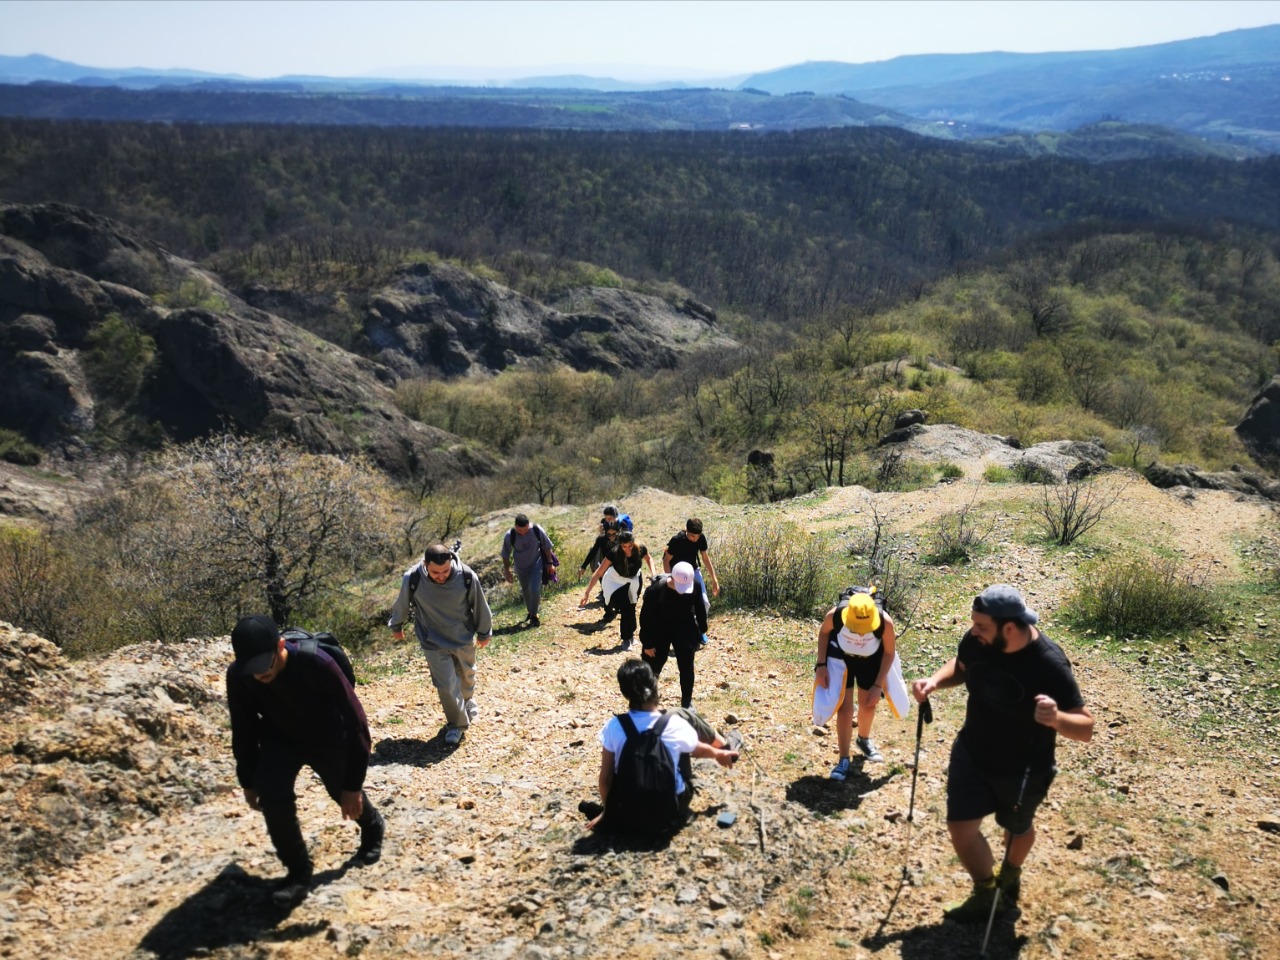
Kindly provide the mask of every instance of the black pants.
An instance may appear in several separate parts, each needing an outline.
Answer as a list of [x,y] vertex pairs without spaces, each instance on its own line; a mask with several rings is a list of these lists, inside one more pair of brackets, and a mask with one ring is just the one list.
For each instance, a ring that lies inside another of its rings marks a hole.
[[[279,858],[290,874],[310,876],[312,866],[297,816],[295,785],[297,777],[304,765],[310,767],[320,778],[331,798],[340,804],[345,770],[345,756],[337,751],[330,753],[304,749],[286,740],[268,737],[262,744],[254,777],[254,788],[258,791],[268,833]],[[376,819],[377,811],[362,790],[363,808],[358,823],[362,830]]]
[[630,600],[630,591],[626,586],[617,588],[610,596],[607,607],[615,612],[620,618],[620,637],[623,642],[633,639],[636,633],[637,623],[636,611],[637,605]]
[[679,636],[672,638],[668,636],[654,644],[654,657],[642,653],[642,659],[650,665],[655,675],[659,676],[673,649],[678,664],[682,707],[689,707],[692,701],[695,674],[694,669],[695,652],[699,637]]

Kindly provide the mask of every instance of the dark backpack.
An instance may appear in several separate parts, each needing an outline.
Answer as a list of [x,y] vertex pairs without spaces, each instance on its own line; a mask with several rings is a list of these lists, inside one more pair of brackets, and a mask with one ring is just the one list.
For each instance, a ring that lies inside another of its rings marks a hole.
[[[559,567],[560,562],[551,545],[550,540],[544,529],[535,523],[531,526],[538,540],[539,546],[543,556],[542,579],[543,586],[559,582],[558,575],[550,573],[549,567]],[[517,534],[516,528],[513,526],[509,531],[507,537],[513,548]]]
[[321,650],[335,661],[353,688],[358,683],[350,660],[337,638],[327,632],[312,633],[300,628],[292,627],[283,631],[281,635],[285,640],[295,643],[300,651],[310,656],[315,656],[317,650]]
[[842,591],[837,601],[835,612],[833,616],[833,630],[828,640],[834,644],[837,635],[843,624],[842,617],[843,611],[853,596],[859,594],[865,594],[871,596],[880,615],[880,625],[873,633],[878,639],[883,640],[883,636],[886,629],[886,612],[877,591],[876,586],[849,586]]
[[669,833],[679,817],[680,808],[676,792],[676,768],[670,752],[660,738],[671,715],[663,713],[650,729],[641,734],[628,714],[616,715],[627,737],[618,760],[617,769],[606,800],[602,825],[612,831],[652,836]]
[[634,527],[632,519],[628,514],[620,514],[617,521],[621,530],[633,531]]

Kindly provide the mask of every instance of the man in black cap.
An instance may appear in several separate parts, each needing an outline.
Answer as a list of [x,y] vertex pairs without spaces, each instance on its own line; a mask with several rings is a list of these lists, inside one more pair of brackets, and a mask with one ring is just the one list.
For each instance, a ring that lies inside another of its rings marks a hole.
[[365,713],[350,683],[336,662],[320,648],[309,653],[284,640],[271,617],[257,615],[240,618],[231,635],[235,660],[227,669],[226,680],[237,778],[249,807],[263,812],[269,836],[287,872],[273,898],[279,903],[292,906],[306,896],[312,876],[312,864],[297,817],[294,784],[304,764],[316,772],[331,797],[341,806],[344,819],[355,820],[360,828],[360,844],[354,858],[357,863],[372,864],[380,858],[385,822],[362,789],[372,745]]
[[[973,601],[970,628],[962,638],[956,656],[927,679],[914,681],[911,693],[920,703],[936,690],[964,684],[968,690],[965,722],[951,750],[947,787],[947,824],[954,850],[974,881],[974,890],[967,899],[945,907],[944,915],[960,922],[986,921],[997,900],[1012,905],[1020,893],[1021,868],[1035,841],[1033,818],[1056,773],[1055,750],[1057,734],[1085,743],[1091,739],[1094,725],[1062,649],[1034,626],[1040,619],[1012,586],[994,584]],[[991,847],[981,833],[981,821],[991,813],[1005,833],[1005,856],[998,876]]]

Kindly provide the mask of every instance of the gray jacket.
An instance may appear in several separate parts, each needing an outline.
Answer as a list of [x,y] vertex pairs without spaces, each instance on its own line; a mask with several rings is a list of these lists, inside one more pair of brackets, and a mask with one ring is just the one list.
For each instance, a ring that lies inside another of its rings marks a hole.
[[410,613],[410,579],[415,570],[421,570],[420,580],[412,599],[415,632],[422,649],[457,649],[467,646],[477,637],[488,639],[492,636],[491,612],[478,577],[466,565],[454,559],[452,573],[443,585],[431,580],[422,562],[404,572],[398,597],[393,605],[387,626],[396,632],[408,621]]

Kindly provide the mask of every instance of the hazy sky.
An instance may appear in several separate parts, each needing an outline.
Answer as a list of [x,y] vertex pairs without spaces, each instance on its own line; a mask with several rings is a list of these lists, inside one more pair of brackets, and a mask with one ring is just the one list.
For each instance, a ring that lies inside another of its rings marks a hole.
[[87,0],[0,0],[0,55],[37,53],[96,67],[181,68],[264,77],[288,74],[500,78],[575,69],[622,78],[699,77],[745,74],[810,60],[875,61],[910,53],[1113,49],[1209,35],[1235,29],[1280,23],[1280,0],[863,0],[852,2],[745,0],[427,0],[419,2],[328,0]]

